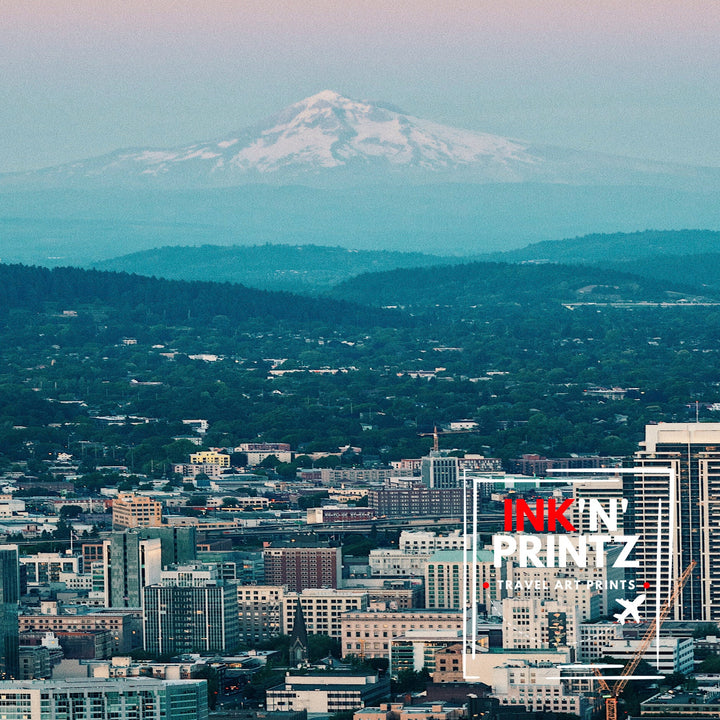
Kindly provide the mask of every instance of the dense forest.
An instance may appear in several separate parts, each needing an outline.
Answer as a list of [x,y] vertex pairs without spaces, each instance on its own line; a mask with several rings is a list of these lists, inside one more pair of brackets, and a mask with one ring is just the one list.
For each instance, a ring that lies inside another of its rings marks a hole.
[[[378,461],[418,455],[430,449],[432,426],[469,418],[479,423],[475,433],[441,436],[442,446],[509,459],[530,451],[554,457],[571,453],[629,454],[636,448],[647,422],[694,419],[696,406],[703,420],[715,417],[712,403],[720,402],[720,295],[696,296],[680,287],[598,268],[475,263],[456,266],[367,274],[336,287],[334,300],[258,291],[231,284],[169,281],[129,275],[62,268],[0,267],[0,462],[47,458],[62,448],[81,454],[89,463],[128,463],[138,471],[165,473],[168,461],[181,460],[188,451],[182,418],[206,418],[211,422],[206,444],[226,447],[254,439],[289,442],[299,451],[332,450],[349,445],[362,448],[362,455],[345,458],[347,462]],[[124,424],[109,426],[94,418],[111,414],[129,418]],[[605,388],[622,388],[610,398],[597,391]]]

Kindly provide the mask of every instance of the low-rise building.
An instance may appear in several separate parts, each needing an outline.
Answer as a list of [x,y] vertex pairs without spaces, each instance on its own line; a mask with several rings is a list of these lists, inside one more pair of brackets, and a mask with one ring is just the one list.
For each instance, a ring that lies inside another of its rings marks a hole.
[[390,689],[388,677],[381,678],[377,675],[341,673],[310,673],[303,675],[294,675],[288,672],[284,684],[269,689],[266,694],[266,707],[268,711],[305,710],[309,713],[319,713],[332,714],[346,712],[373,705],[388,698]]
[[[659,637],[659,648],[654,640],[642,657],[646,661],[661,674],[669,675],[676,672],[686,674],[692,672],[694,665],[694,650],[692,638]],[[621,662],[628,662],[634,657],[640,647],[642,640],[624,639],[610,640],[605,647],[604,654],[612,657]]]
[[370,550],[368,560],[372,576],[392,577],[423,576],[430,556],[418,554],[410,554],[398,549],[379,548]]
[[53,720],[60,717],[89,718],[96,720],[116,720],[120,718],[143,718],[147,720],[208,720],[207,684],[205,680],[164,681],[146,678],[105,680],[106,679],[72,679],[61,681],[40,680],[6,681],[0,682],[0,694],[2,698],[3,712],[8,719],[37,720]]
[[447,630],[462,631],[463,623],[462,613],[454,610],[416,609],[412,610],[384,611],[354,611],[344,614],[341,619],[342,656],[354,655],[363,658],[387,658],[391,640],[411,630]]
[[571,680],[560,679],[560,670],[550,663],[542,662],[531,663],[514,661],[493,668],[492,679],[493,695],[500,700],[501,705],[522,707],[532,712],[548,711],[558,713],[565,713],[583,718],[589,718],[594,706],[592,686],[581,689],[570,688]]

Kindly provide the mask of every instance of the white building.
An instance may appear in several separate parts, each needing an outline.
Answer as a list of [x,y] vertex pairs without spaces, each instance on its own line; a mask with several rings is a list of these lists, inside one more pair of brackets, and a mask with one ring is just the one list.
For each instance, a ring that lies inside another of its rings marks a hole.
[[471,589],[474,577],[476,590],[474,601],[484,606],[486,612],[490,611],[493,602],[501,600],[506,594],[505,585],[507,565],[496,568],[493,561],[494,557],[492,551],[478,550],[474,564],[471,551],[467,553],[467,564],[465,560],[465,553],[461,550],[436,551],[427,561],[425,573],[425,596],[427,608],[459,609],[472,597]]
[[463,613],[453,610],[421,609],[407,609],[394,611],[354,611],[344,614],[341,619],[342,656],[353,655],[365,658],[387,658],[391,640],[411,630],[442,630],[461,631],[463,624]]
[[622,627],[619,623],[603,622],[597,623],[581,623],[579,630],[579,636],[577,660],[579,662],[586,663],[601,657],[607,654],[606,647],[611,641],[622,639]]
[[521,707],[533,712],[548,711],[576,715],[582,718],[588,717],[593,705],[590,685],[585,689],[571,690],[569,680],[559,679],[560,671],[554,664],[545,662],[512,661],[494,668],[492,672],[492,694],[499,699],[502,705]]
[[282,634],[290,635],[293,630],[297,608],[299,601],[302,609],[308,634],[321,634],[340,639],[342,629],[342,616],[350,611],[367,609],[368,603],[368,595],[366,590],[360,589],[339,590],[324,588],[319,589],[309,588],[299,593],[295,592],[285,592],[282,596]]
[[[661,674],[669,675],[675,672],[686,674],[692,672],[694,665],[694,657],[693,642],[692,638],[660,637],[659,654],[655,639],[643,656],[643,659],[647,662]],[[605,647],[604,654],[612,657],[622,662],[626,662],[632,659],[640,648],[641,640],[617,639],[609,642]]]
[[373,576],[395,577],[420,576],[424,575],[429,555],[421,554],[408,554],[402,550],[392,549],[374,549],[369,552],[368,563]]
[[545,601],[538,598],[505,598],[503,602],[503,647],[507,649],[548,649],[565,647],[576,649],[579,636],[580,612],[578,607],[554,600]]
[[348,674],[322,674],[292,675],[287,672],[284,685],[269,689],[266,694],[266,711],[292,711],[305,710],[309,713],[332,714],[349,711],[368,706],[375,706],[389,694],[389,682],[386,678],[380,679],[378,675]]
[[402,531],[399,540],[399,549],[406,554],[429,555],[436,551],[445,550],[462,550],[464,546],[465,537],[459,529],[445,535],[439,535],[433,532],[425,531]]

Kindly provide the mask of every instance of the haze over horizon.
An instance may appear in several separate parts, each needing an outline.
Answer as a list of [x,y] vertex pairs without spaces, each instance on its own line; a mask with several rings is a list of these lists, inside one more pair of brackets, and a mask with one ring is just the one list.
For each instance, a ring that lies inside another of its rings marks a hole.
[[720,3],[701,1],[629,4],[608,0],[588,4],[576,0],[432,3],[428,0],[394,3],[385,0],[345,3],[322,0],[230,3],[211,0],[200,6],[163,0],[119,4],[86,0],[49,0],[39,8],[18,0],[6,0],[0,20],[1,105],[0,172],[24,171],[89,157],[127,147],[168,146],[217,137],[252,124],[309,95],[328,88],[357,99],[382,99],[413,115],[462,128],[577,149],[697,165],[720,166],[720,126],[716,122],[720,92]]

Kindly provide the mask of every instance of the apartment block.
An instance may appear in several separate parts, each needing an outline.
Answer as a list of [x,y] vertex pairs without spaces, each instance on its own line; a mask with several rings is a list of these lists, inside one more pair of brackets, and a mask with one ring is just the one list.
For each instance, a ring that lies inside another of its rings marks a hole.
[[351,611],[363,611],[367,609],[368,599],[367,591],[362,589],[343,590],[323,589],[305,589],[300,593],[286,592],[282,598],[282,633],[288,635],[293,631],[298,604],[301,606],[308,634],[323,634],[336,638],[340,638],[342,633],[342,618]]
[[264,561],[265,581],[268,585],[285,585],[291,591],[298,592],[310,588],[338,588],[342,579],[342,549],[333,547],[268,547],[263,552]]
[[237,590],[241,641],[250,644],[265,641],[282,633],[282,613],[284,594],[283,586],[257,585],[238,585]]
[[119,529],[143,527],[157,527],[162,525],[162,504],[148,497],[136,495],[132,493],[124,493],[119,495],[113,500],[112,509],[112,523],[114,529]]

